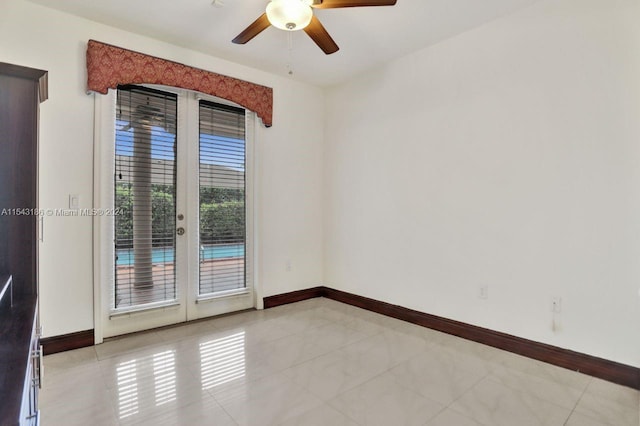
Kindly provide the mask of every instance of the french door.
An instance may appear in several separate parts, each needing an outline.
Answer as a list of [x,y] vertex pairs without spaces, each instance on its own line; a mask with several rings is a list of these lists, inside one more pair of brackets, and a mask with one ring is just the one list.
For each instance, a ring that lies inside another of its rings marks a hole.
[[95,209],[97,224],[97,277],[100,281],[100,310],[98,335],[108,337],[254,307],[254,298],[252,286],[253,266],[252,173],[253,115],[244,109],[187,91],[126,85],[97,102],[101,131],[95,160],[99,209]]

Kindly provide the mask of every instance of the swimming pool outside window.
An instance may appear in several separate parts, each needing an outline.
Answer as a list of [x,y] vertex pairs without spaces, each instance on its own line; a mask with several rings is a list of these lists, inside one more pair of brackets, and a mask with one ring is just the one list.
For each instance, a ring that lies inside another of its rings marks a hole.
[[119,87],[117,94],[115,143],[114,206],[119,213],[115,218],[115,285],[113,289],[112,306],[117,309],[175,300],[177,296],[174,253],[175,247],[176,144],[177,140],[177,97],[173,94],[140,87]]
[[246,168],[245,113],[243,109],[201,100],[199,104],[199,231],[200,247],[199,280],[198,295],[203,296],[246,288],[246,202],[245,172]]

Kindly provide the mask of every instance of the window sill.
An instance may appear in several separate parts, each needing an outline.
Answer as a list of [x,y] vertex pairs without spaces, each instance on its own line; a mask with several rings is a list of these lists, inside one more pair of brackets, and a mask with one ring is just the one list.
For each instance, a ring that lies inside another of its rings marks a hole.
[[251,294],[251,290],[247,288],[242,288],[244,289],[230,290],[210,295],[200,297],[196,299],[196,303],[205,303],[215,301],[220,299],[245,296]]

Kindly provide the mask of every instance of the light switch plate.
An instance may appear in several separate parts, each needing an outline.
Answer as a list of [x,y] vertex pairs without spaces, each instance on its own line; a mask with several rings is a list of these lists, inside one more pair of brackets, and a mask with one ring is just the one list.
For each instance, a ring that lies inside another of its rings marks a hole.
[[69,209],[74,209],[72,210],[79,209],[80,202],[79,195],[75,194],[70,194],[69,197]]

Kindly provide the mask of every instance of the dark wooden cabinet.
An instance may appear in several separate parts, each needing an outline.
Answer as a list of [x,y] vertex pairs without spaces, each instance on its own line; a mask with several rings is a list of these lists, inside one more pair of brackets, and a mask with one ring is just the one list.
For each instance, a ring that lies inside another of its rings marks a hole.
[[38,249],[38,199],[37,176],[39,103],[47,99],[47,72],[0,62],[0,295],[0,389],[0,425],[30,425],[39,423],[37,401],[40,357],[38,311],[38,276],[37,271]]
[[37,164],[38,130],[38,104],[46,98],[46,72],[8,64],[0,63],[0,180],[1,184],[0,192],[0,272],[13,275],[14,295],[37,295],[37,230],[38,216],[34,214],[37,207]]

